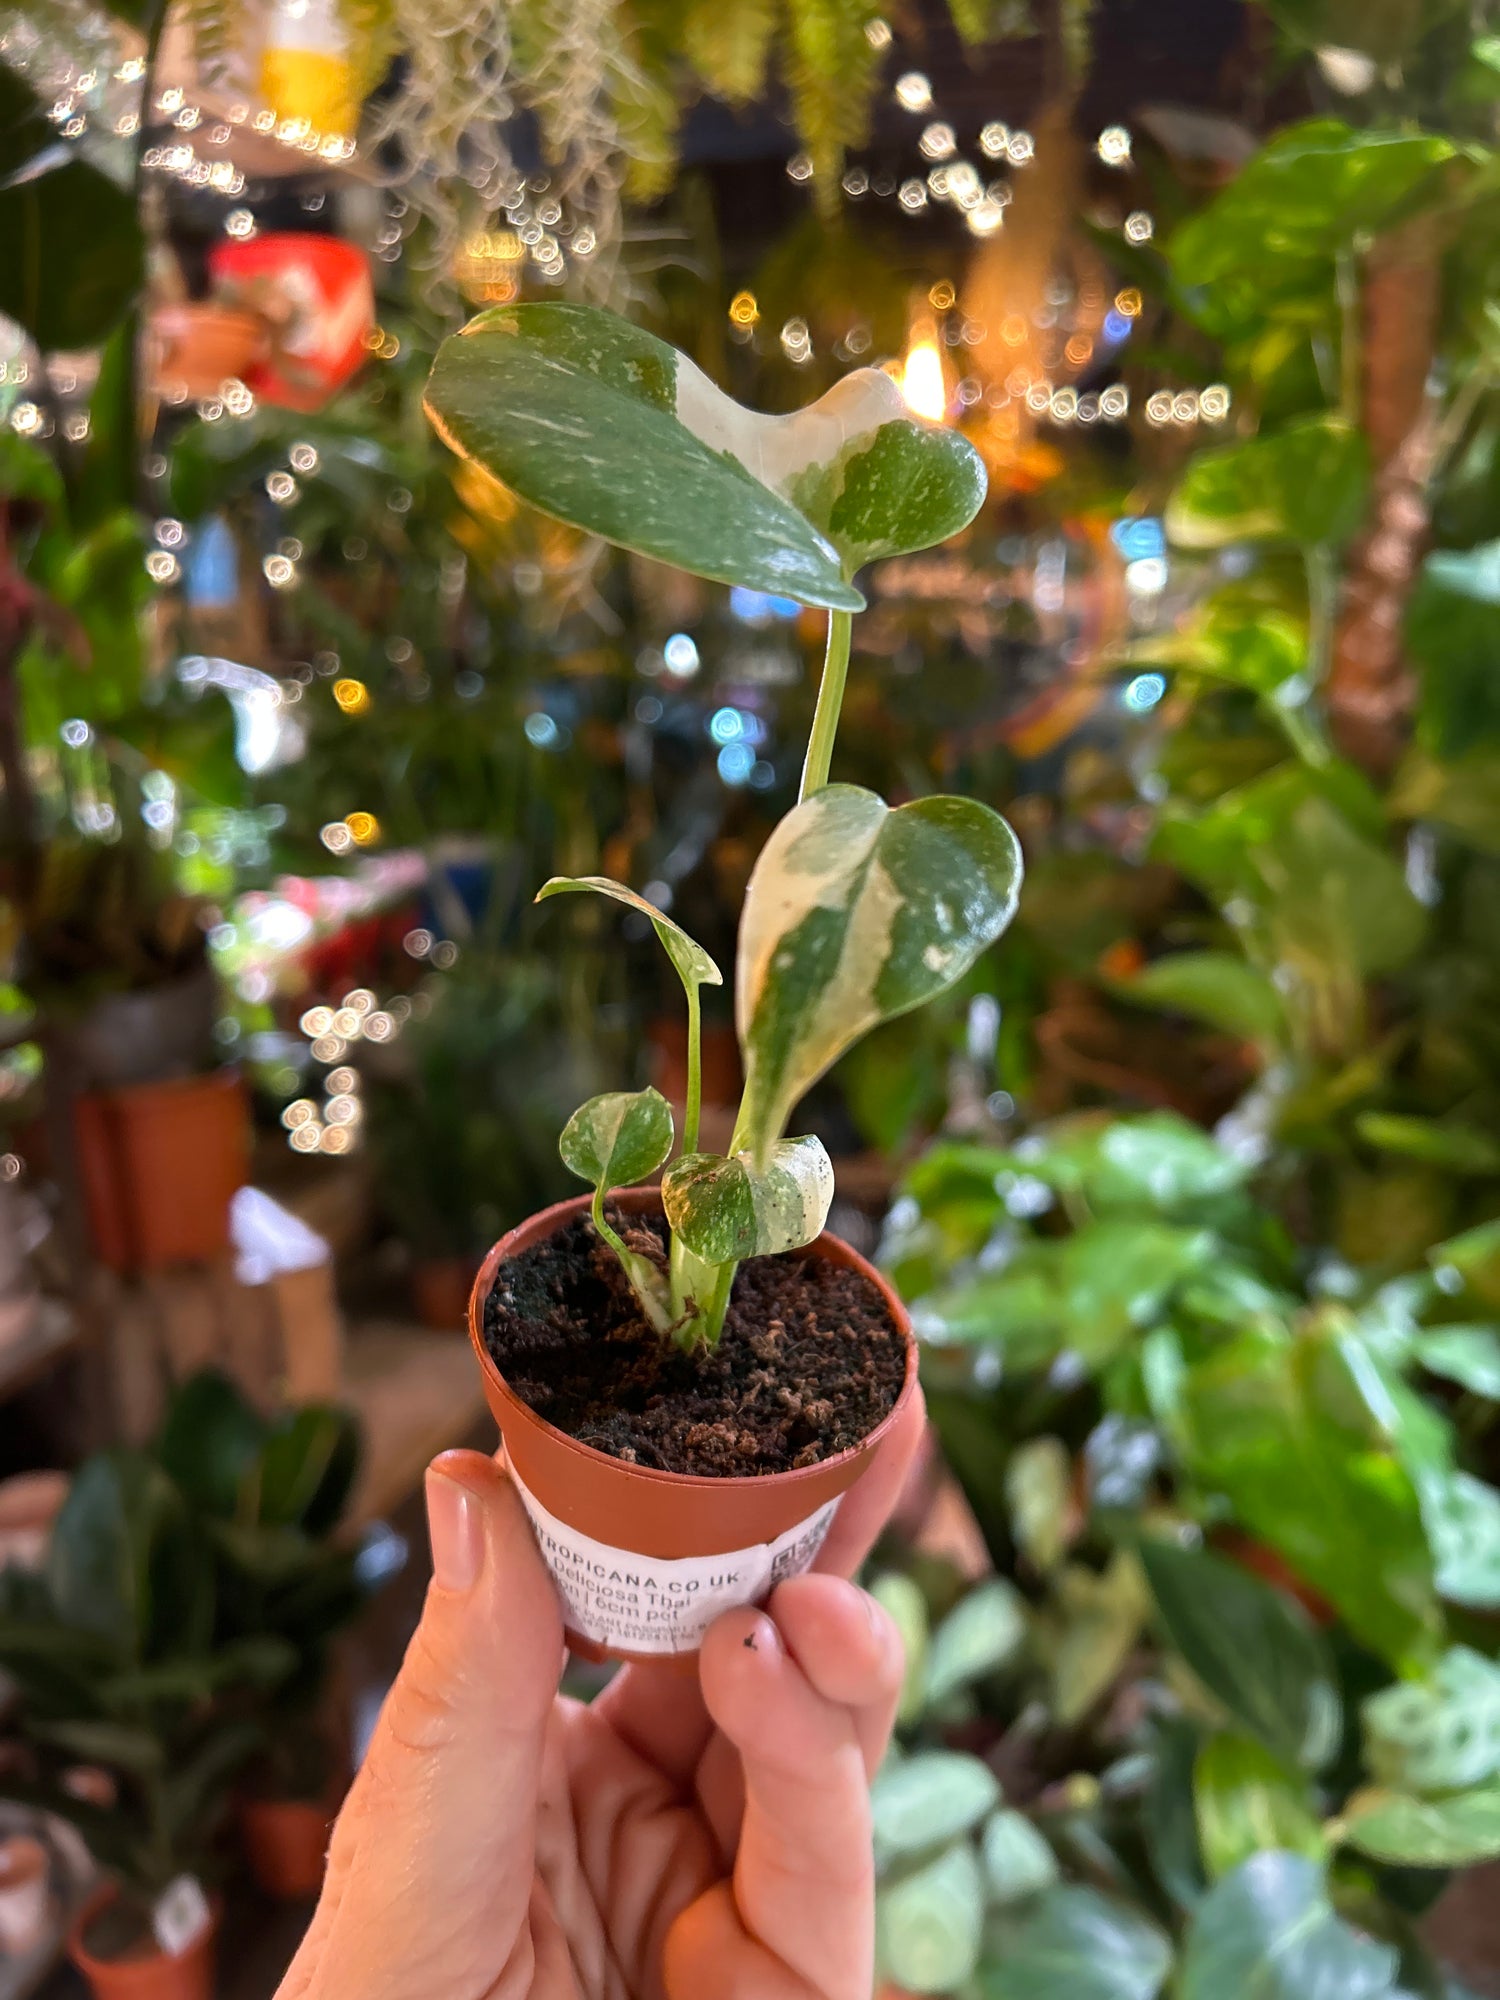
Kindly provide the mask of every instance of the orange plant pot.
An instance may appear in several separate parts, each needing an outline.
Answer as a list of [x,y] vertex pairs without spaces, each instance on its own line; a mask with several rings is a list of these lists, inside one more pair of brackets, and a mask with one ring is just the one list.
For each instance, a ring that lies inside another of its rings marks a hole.
[[[776,1583],[807,1568],[815,1557],[838,1501],[860,1475],[914,1393],[917,1380],[917,1348],[904,1307],[885,1279],[859,1253],[826,1232],[798,1255],[822,1258],[860,1273],[879,1291],[906,1352],[902,1386],[892,1410],[859,1443],[816,1464],[773,1475],[717,1478],[670,1472],[631,1464],[594,1449],[548,1424],[514,1393],[488,1352],[483,1333],[484,1306],[501,1266],[589,1211],[590,1197],[583,1196],[550,1207],[514,1230],[492,1248],[476,1279],[470,1299],[469,1326],[489,1405],[502,1433],[507,1459],[563,1604],[567,1643],[584,1658],[637,1660],[692,1659],[707,1619],[737,1605],[763,1601]],[[626,1212],[660,1213],[660,1196],[650,1189],[634,1189],[614,1197]]]
[[229,1248],[229,1202],[249,1176],[250,1122],[246,1090],[236,1071],[223,1072],[80,1096],[75,1111],[80,1170],[92,1238],[99,1260],[123,1275],[159,1270],[178,1263],[210,1261]]
[[475,1267],[471,1258],[418,1259],[411,1268],[411,1288],[414,1307],[421,1324],[436,1331],[453,1332],[464,1326]]
[[110,1889],[88,1903],[71,1925],[67,1946],[69,1956],[87,1982],[96,2000],[213,2000],[216,1941],[222,1913],[219,1898],[211,1899],[211,1920],[199,1937],[183,1952],[173,1955],[161,1951],[152,1941],[126,1956],[112,1959],[97,1958],[88,1948],[84,1938],[88,1929],[118,1892]]
[[315,1901],[322,1888],[331,1831],[336,1812],[327,1802],[247,1797],[239,1802],[238,1816],[241,1839],[251,1874],[258,1887],[270,1897],[287,1901]]

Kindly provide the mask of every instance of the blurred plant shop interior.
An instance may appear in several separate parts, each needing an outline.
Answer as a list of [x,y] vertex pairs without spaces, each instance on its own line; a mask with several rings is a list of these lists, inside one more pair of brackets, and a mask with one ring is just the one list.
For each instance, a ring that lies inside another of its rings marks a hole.
[[[896,1744],[874,1787],[880,1993],[974,2000],[1461,2000],[1500,1993],[1500,32],[1483,0],[514,0],[7,0],[0,32],[0,2000],[124,1993],[71,1938],[106,1884],[145,1899],[163,1961],[217,1951],[162,2000],[269,2000],[309,1919],[334,1814],[417,1616],[428,1575],[421,1478],[436,1452],[496,1441],[465,1325],[476,1271],[498,1237],[578,1189],[558,1134],[589,1092],[654,1086],[680,1111],[692,1093],[683,994],[645,913],[533,896],[550,876],[615,877],[729,965],[750,869],[799,788],[829,613],[632,554],[539,511],[440,437],[422,403],[438,344],[478,310],[560,299],[622,312],[756,411],[797,411],[860,367],[886,371],[912,415],[966,437],[989,474],[984,508],[954,540],[865,566],[833,776],[898,804],[953,791],[1005,814],[1025,855],[1013,925],[937,1002],[882,1024],[817,1082],[797,1117],[834,1161],[832,1230],[891,1277],[920,1335],[930,1437],[866,1575],[909,1649]],[[702,988],[702,1148],[728,1153],[743,1072],[732,982]],[[167,1919],[185,1882],[204,1916],[178,1951]]]

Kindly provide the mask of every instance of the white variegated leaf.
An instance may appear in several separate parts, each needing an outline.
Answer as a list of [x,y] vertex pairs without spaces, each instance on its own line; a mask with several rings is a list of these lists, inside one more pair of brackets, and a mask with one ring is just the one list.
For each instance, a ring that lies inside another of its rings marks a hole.
[[806,1090],[842,1053],[878,1023],[912,1009],[951,986],[1004,930],[1015,910],[1022,874],[1020,847],[1005,820],[978,802],[952,797],[929,797],[893,810],[871,791],[833,784],[815,793],[785,817],[769,838],[752,875],[741,919],[737,968],[737,1017],[747,1079],[740,1131],[761,1159]]
[[672,1230],[698,1259],[715,1266],[798,1248],[814,1240],[824,1228],[834,1189],[833,1167],[820,1139],[810,1136],[778,1142],[761,1168],[746,1153],[727,1157],[703,1154],[688,1155],[673,1164],[663,1179],[663,1202]]
[[722,974],[712,957],[678,925],[638,893],[611,878],[599,876],[553,877],[544,884],[534,900],[540,902],[560,894],[575,892],[594,892],[633,909],[649,918],[660,941],[686,987],[722,984]]
[[808,408],[779,417],[749,411],[728,397],[684,355],[608,311],[560,302],[495,308],[479,315],[440,347],[425,396],[428,413],[447,442],[542,510],[606,539],[704,576],[837,609],[860,610],[864,601],[848,579],[865,560],[926,548],[971,521],[985,495],[984,463],[958,433],[913,419],[890,377],[874,368],[853,371]]
[[660,1167],[672,1148],[674,1131],[671,1107],[659,1091],[651,1087],[639,1092],[604,1093],[589,1100],[572,1115],[560,1136],[559,1151],[568,1169],[603,1192],[640,1181]]

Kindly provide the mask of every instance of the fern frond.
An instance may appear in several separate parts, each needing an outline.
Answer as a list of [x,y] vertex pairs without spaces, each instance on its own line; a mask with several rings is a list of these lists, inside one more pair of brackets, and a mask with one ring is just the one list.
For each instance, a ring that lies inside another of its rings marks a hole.
[[868,131],[870,104],[882,57],[867,32],[879,17],[879,8],[870,0],[787,0],[783,65],[792,100],[798,134],[813,164],[815,194],[825,213],[834,209],[845,149],[862,143]]
[[690,0],[683,26],[684,53],[708,89],[733,105],[752,102],[764,89],[777,16],[776,0]]

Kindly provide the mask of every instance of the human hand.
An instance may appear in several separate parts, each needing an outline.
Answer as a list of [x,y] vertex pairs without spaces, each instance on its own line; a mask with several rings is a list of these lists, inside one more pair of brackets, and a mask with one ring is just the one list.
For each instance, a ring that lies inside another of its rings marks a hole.
[[472,1451],[443,1454],[427,1475],[434,1575],[421,1622],[333,1836],[324,1893],[277,2000],[870,2000],[874,1890],[867,1785],[886,1747],[902,1676],[901,1644],[887,1615],[849,1581],[896,1501],[923,1429],[918,1396],[842,1504],[814,1573],[780,1585],[765,1609],[728,1612],[709,1630],[694,1679],[677,1668],[627,1665],[591,1706],[556,1695],[563,1645],[558,1602],[503,1466]]

